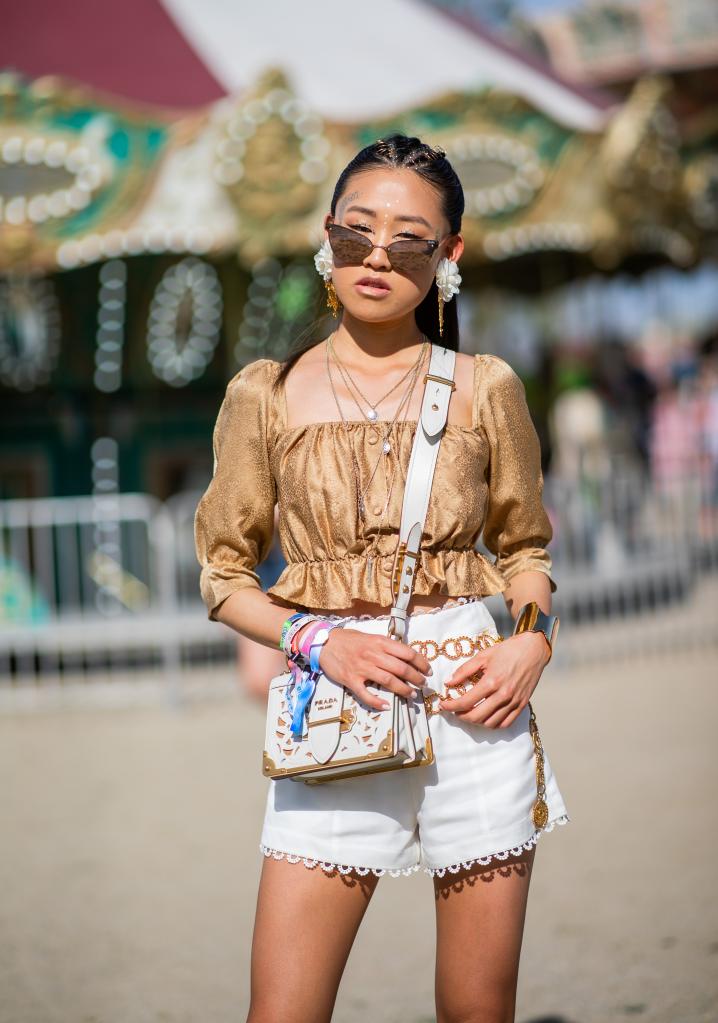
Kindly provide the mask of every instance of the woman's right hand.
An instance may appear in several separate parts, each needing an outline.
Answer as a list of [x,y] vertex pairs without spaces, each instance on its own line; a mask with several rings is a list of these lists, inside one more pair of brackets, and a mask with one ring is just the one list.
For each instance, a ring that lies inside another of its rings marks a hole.
[[428,659],[403,641],[391,639],[387,636],[369,634],[360,630],[343,627],[338,627],[331,630],[320,651],[319,666],[328,677],[343,684],[365,705],[378,710],[385,709],[389,706],[382,698],[367,689],[366,683],[375,683],[402,696],[411,696],[425,684],[425,675],[433,673]]

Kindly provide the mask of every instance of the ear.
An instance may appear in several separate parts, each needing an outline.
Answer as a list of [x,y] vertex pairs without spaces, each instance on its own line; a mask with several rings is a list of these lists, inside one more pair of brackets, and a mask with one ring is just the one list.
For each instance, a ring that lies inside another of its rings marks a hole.
[[325,215],[323,224],[323,228],[325,232],[325,238],[326,234],[328,223],[334,219],[333,215],[330,212]]
[[464,241],[461,234],[454,234],[445,240],[443,255],[449,259],[458,262],[464,250]]

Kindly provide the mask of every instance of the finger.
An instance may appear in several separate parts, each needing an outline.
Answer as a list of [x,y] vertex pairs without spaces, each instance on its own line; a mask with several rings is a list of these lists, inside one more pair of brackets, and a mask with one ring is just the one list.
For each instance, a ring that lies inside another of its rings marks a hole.
[[523,706],[519,706],[505,717],[501,723],[499,727],[505,728],[510,726],[519,716],[522,712],[524,708]]
[[351,687],[351,691],[357,700],[366,706],[370,707],[377,710],[384,710],[389,708],[390,704],[383,698],[371,692],[367,687],[365,683],[357,683]]
[[478,722],[486,727],[494,729],[504,727],[509,718],[514,716],[514,707],[512,702],[497,709],[494,713],[487,716],[483,714]]
[[456,713],[466,712],[474,707],[479,701],[487,698],[495,692],[495,688],[490,680],[484,679],[470,687],[467,692],[459,695],[453,693],[449,687],[449,683],[446,684],[450,696],[441,698],[439,702],[441,708]]
[[433,674],[433,670],[427,657],[405,643],[401,641],[386,639],[386,645],[382,647],[383,651],[397,657],[414,665],[417,670],[425,675]]
[[382,667],[396,677],[418,688],[422,688],[426,683],[426,676],[406,661],[388,654],[387,654],[379,660]]
[[480,675],[485,672],[488,666],[488,662],[487,655],[482,653],[472,657],[460,665],[453,673],[447,681],[447,685],[466,681],[470,679],[473,674]]
[[506,699],[503,694],[497,693],[486,698],[470,710],[456,715],[461,720],[469,721],[475,724],[485,724],[488,719],[499,713],[506,714]]
[[407,697],[413,697],[417,691],[412,687],[392,673],[379,667],[375,667],[372,671],[368,680],[376,683],[400,696]]

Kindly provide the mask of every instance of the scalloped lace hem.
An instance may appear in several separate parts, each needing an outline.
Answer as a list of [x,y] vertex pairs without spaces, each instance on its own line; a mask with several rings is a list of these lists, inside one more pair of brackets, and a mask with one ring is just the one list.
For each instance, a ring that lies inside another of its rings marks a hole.
[[410,867],[401,869],[375,868],[334,863],[311,858],[285,852],[260,844],[260,848],[264,855],[279,860],[285,859],[291,863],[302,862],[306,868],[312,869],[319,867],[327,873],[337,871],[342,874],[356,873],[362,876],[372,874],[378,877],[388,874],[394,877],[401,875],[407,876],[419,870],[422,864],[415,864]]
[[[406,868],[393,869],[389,868],[376,868],[330,862],[290,853],[260,844],[260,849],[264,856],[279,860],[285,859],[291,863],[302,863],[309,869],[320,868],[327,873],[336,871],[342,874],[356,873],[361,876],[372,875],[380,877],[386,874],[393,877],[410,875],[422,869],[422,864],[418,863]],[[570,817],[565,814],[548,823],[543,829],[537,829],[529,839],[519,845],[502,851],[439,868],[423,867],[424,872],[432,876],[442,877],[447,873],[457,873],[463,869],[467,869],[477,864],[488,865],[493,861],[505,861],[510,855],[517,855],[534,847],[543,833],[552,831],[556,825],[564,825],[570,821]]]
[[494,860],[505,861],[510,855],[518,855],[524,850],[528,851],[535,846],[543,833],[552,831],[558,825],[565,825],[570,821],[570,817],[565,814],[547,823],[545,827],[536,830],[530,838],[519,845],[487,856],[477,857],[471,860],[463,861],[442,868],[424,868],[426,872],[434,876],[442,877],[447,873],[457,873],[461,870],[469,868],[475,864],[488,865]]

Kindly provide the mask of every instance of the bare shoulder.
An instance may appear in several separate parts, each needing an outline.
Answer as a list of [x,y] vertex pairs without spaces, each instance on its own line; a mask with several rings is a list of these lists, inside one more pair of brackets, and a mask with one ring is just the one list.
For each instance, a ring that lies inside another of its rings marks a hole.
[[337,419],[338,415],[327,372],[326,361],[326,346],[319,342],[297,356],[287,373],[283,385],[284,389],[287,425],[291,427],[297,427],[310,423]]
[[318,342],[301,354],[293,364],[287,376],[287,380],[292,380],[298,382],[315,378],[317,372],[324,369],[326,364],[326,348],[323,342]]

